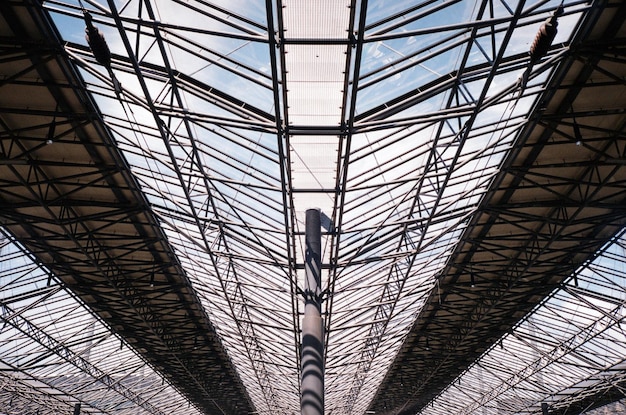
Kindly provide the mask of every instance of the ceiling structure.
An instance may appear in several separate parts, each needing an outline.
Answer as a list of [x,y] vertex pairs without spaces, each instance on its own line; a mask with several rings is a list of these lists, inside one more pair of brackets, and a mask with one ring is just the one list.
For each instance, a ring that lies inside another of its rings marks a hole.
[[[623,398],[626,385],[625,287],[626,245],[620,233],[626,221],[626,87],[626,6],[620,1],[401,1],[391,4],[381,1],[233,1],[226,5],[206,1],[150,0],[13,0],[0,3],[2,55],[0,62],[0,223],[2,227],[0,282],[0,413],[103,413],[294,414],[299,412],[300,329],[303,307],[304,211],[317,207],[322,219],[323,308],[325,323],[325,414],[476,414],[577,413]],[[84,40],[88,15],[105,40],[110,56],[93,39]],[[549,19],[559,27],[555,39],[535,38]]]

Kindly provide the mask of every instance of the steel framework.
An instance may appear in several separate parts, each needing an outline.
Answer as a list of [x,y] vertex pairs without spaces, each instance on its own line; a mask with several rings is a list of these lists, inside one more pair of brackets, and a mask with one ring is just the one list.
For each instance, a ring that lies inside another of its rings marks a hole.
[[[322,224],[322,309],[325,325],[325,414],[485,414],[578,413],[624,398],[625,262],[622,228],[626,222],[626,87],[626,6],[619,0],[577,1],[435,0],[413,1],[233,1],[227,5],[205,0],[9,0],[0,4],[0,221],[3,231],[0,271],[0,413],[67,413],[80,402],[82,413],[296,414],[300,407],[301,328],[305,291],[305,211],[319,208]],[[83,38],[86,12],[103,35],[112,56],[104,64]],[[544,21],[558,22],[558,32],[539,55],[529,52]]]

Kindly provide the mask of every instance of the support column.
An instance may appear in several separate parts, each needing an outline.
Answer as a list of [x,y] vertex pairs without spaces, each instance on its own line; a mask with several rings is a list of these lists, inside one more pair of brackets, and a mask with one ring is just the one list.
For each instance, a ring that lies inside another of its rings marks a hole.
[[324,415],[324,349],[323,320],[321,314],[321,234],[320,213],[319,209],[310,209],[306,211],[305,228],[305,282],[304,293],[305,301],[304,316],[302,324],[301,387],[301,415]]

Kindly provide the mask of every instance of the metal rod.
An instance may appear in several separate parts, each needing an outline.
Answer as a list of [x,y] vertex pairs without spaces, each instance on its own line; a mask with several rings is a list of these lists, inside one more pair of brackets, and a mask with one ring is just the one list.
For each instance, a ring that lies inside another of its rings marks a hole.
[[305,303],[304,316],[302,326],[302,352],[301,363],[302,367],[301,392],[301,415],[324,415],[324,351],[323,320],[321,316],[321,228],[320,211],[316,209],[310,209],[306,211],[305,226],[305,287],[304,291]]

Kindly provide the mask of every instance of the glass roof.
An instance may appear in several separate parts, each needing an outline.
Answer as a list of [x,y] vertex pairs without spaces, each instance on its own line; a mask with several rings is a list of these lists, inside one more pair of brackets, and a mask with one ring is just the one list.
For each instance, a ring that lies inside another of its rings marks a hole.
[[148,365],[101,321],[96,317],[58,281],[43,268],[8,235],[1,233],[0,239],[0,314],[2,320],[0,344],[0,413],[4,414],[67,413],[68,407],[81,406],[82,413],[115,414],[171,414],[183,407],[188,414],[201,414],[190,403],[165,381],[161,375]]
[[470,368],[434,400],[433,404],[419,413],[425,415],[460,413],[504,414],[521,414],[540,413],[542,402],[551,411],[567,412],[571,404],[585,394],[600,393],[623,381],[626,351],[626,334],[623,329],[626,316],[626,241],[623,234],[609,244],[595,260],[572,275],[562,289],[557,290],[509,333],[502,338]]
[[[364,414],[429,294],[437,289],[435,276],[441,270],[514,143],[546,81],[553,61],[564,50],[588,5],[580,2],[479,0],[370,2],[277,1],[190,2],[174,0],[44,0],[44,5],[56,22],[71,60],[78,66],[101,111],[222,340],[259,414],[291,414],[299,411],[299,360],[304,254],[304,211],[315,207],[322,214],[322,250],[326,353],[326,414]],[[608,296],[604,307],[584,308],[587,291],[601,284],[603,293],[620,292],[615,282],[594,275],[593,268],[579,274],[578,284],[556,294],[506,338],[458,381],[482,388],[517,393],[506,372],[492,368],[503,357],[528,371],[528,378],[515,381],[552,386],[527,401],[549,400],[591,377],[586,370],[567,380],[558,378],[569,359],[590,359],[594,348],[604,348],[602,341],[579,344],[575,339],[596,327],[604,314],[616,311]],[[98,322],[74,317],[57,330],[101,332],[96,350],[107,373],[137,373],[151,370],[121,343]],[[32,324],[44,324],[52,334],[57,315],[89,314],[45,275],[24,273],[33,291],[52,304],[54,313],[45,316],[32,307]],[[554,47],[541,62],[529,67],[528,50],[541,23],[561,5],[565,5]],[[84,39],[84,13],[89,11],[113,54],[110,68],[97,64]],[[468,390],[451,386],[424,413],[446,413],[451,402],[478,405]],[[17,332],[1,343],[19,359],[39,359],[37,349],[17,355],[24,341]],[[575,308],[576,321],[559,321],[560,308]],[[176,396],[170,406],[158,406],[165,412],[184,398]],[[494,373],[488,385],[482,372]],[[621,343],[610,354],[623,354]],[[500,408],[480,405],[499,414]]]

